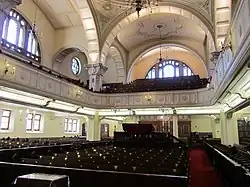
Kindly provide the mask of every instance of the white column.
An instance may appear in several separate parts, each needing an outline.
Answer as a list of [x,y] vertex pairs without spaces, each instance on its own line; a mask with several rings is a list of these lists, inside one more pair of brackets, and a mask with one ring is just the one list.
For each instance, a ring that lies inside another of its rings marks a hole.
[[92,141],[100,141],[101,139],[101,133],[100,131],[101,129],[99,113],[97,111],[94,116],[88,117],[88,123],[87,128],[88,126],[87,135],[87,140]]
[[107,70],[108,68],[104,66],[100,63],[96,64],[90,64],[86,65],[87,71],[88,69],[89,79],[89,89],[92,89],[94,91],[101,91],[102,89],[103,79],[103,75]]
[[118,132],[122,132],[123,130],[122,122],[118,122],[116,126],[116,131]]
[[227,116],[226,122],[227,128],[227,145],[229,145],[233,146],[235,144],[239,144],[238,129],[238,125],[237,120],[238,122],[239,116],[236,114],[234,114],[230,116]]
[[2,38],[3,29],[4,23],[6,17],[9,13],[12,8],[14,8],[22,3],[22,0],[0,0],[0,38]]
[[173,115],[173,136],[177,137],[178,139],[178,115]]
[[226,116],[224,112],[220,112],[220,118],[221,134],[221,143],[225,145],[228,145],[227,128],[226,121]]

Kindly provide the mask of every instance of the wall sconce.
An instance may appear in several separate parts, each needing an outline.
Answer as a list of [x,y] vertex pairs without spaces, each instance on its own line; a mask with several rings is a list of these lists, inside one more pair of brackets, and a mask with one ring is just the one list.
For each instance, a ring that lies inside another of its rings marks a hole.
[[9,63],[6,63],[5,66],[4,70],[4,74],[7,75],[9,72],[12,76],[13,75],[15,74],[16,68],[14,67],[13,66],[11,71],[10,72],[10,67]]
[[76,92],[76,97],[80,97],[83,93],[83,92],[79,90],[79,91]]
[[5,65],[4,74],[6,75],[9,71],[9,66],[10,66],[7,62]]
[[152,95],[147,95],[146,97],[145,95],[145,100],[149,102],[151,102],[152,97],[150,96]]

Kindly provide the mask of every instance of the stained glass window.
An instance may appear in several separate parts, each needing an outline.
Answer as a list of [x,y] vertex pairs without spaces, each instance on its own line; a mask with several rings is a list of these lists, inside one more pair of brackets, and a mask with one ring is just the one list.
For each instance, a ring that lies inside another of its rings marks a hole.
[[2,36],[2,40],[1,42],[3,46],[12,51],[20,53],[25,56],[39,62],[40,60],[40,49],[38,41],[36,36],[34,30],[30,24],[25,20],[25,18],[16,11],[12,9],[9,14],[6,18],[4,22]]
[[152,67],[148,72],[146,76],[146,79],[163,78],[171,77],[188,76],[194,75],[192,71],[187,65],[182,62],[175,60],[163,60]]
[[79,75],[81,71],[81,63],[79,59],[80,58],[74,57],[72,59],[72,67],[71,68],[74,75]]

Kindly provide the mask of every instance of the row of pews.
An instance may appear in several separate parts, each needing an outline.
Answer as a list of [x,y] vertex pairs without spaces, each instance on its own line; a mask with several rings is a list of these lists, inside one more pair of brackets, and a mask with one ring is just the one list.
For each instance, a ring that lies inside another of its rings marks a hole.
[[193,75],[191,76],[187,76],[175,77],[159,79],[138,79],[127,84],[119,83],[115,83],[103,84],[103,88],[102,92],[107,93],[118,93],[137,92],[160,91],[162,91],[181,90],[192,89],[206,88],[209,82],[209,79],[202,79],[197,75]]
[[22,148],[32,147],[45,146],[61,145],[66,144],[70,144],[74,143],[85,142],[86,140],[86,138],[74,137],[64,137],[46,138],[18,138],[2,137],[4,138],[0,139],[0,150],[3,149]]
[[237,186],[245,187],[249,186],[250,182],[250,150],[246,150],[245,148],[233,146],[233,147],[223,145],[220,143],[216,142],[206,141],[205,143],[204,141],[204,146],[214,166],[218,169],[222,176],[224,180],[226,186],[233,187],[239,187]]
[[[9,186],[18,176],[33,173],[40,173],[66,175],[69,177],[71,187],[90,186],[109,186],[113,187],[117,186],[121,187],[134,186],[150,186],[154,185],[161,186],[168,186],[179,187],[188,186],[188,149],[184,144],[164,133],[155,134],[148,129],[146,130],[136,128],[136,133],[132,127],[133,132],[127,129],[122,138],[121,133],[115,133],[114,141],[102,141],[94,142],[80,141],[76,142],[72,140],[70,144],[60,144],[44,146],[30,146],[18,148],[0,149],[0,169],[5,172],[0,176],[1,186]],[[13,143],[18,141],[10,140]],[[140,143],[135,144],[136,140]],[[153,145],[149,142],[155,142]]]

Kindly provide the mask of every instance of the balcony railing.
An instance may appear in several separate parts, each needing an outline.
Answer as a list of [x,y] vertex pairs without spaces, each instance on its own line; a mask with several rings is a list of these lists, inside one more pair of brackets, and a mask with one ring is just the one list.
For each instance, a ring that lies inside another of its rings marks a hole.
[[[101,108],[110,108],[115,106],[119,108],[128,108],[147,107],[151,108],[153,107],[194,106],[212,105],[211,101],[213,94],[213,90],[209,90],[208,88],[188,90],[170,91],[164,91],[133,93],[116,93],[112,94],[100,93],[95,93],[90,91],[83,86],[78,84],[78,82],[70,82],[66,77],[62,77],[54,72],[44,67],[40,68],[35,68],[28,63],[22,63],[12,58],[8,59],[8,66],[4,63],[0,62],[0,85],[28,92],[46,97],[52,98],[79,105],[88,107]],[[0,61],[4,61],[7,56],[0,56]]]

